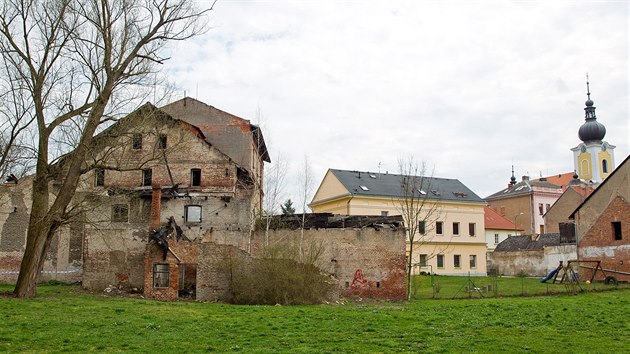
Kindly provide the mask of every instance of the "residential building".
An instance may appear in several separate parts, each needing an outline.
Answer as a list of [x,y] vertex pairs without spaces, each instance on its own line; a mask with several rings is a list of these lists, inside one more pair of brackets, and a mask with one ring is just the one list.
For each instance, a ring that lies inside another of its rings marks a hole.
[[513,171],[511,180],[507,187],[485,198],[488,205],[500,215],[506,218],[519,227],[523,229],[525,234],[542,234],[546,232],[545,224],[543,216],[551,207],[562,194],[562,188],[543,179],[539,180],[530,180],[528,176],[523,176],[521,181],[517,183]]
[[401,215],[401,201],[405,198],[401,187],[406,178],[424,178],[423,189],[418,192],[425,204],[422,211],[437,210],[431,215],[422,217],[414,243],[414,269],[415,273],[423,271],[447,275],[486,275],[486,245],[484,231],[484,201],[457,179],[399,175],[395,174],[329,169],[316,192],[309,206],[316,213],[325,212],[341,215]]
[[497,245],[509,237],[521,235],[523,229],[514,224],[513,222],[499,214],[498,212],[491,208],[486,206],[484,209],[484,220],[487,250],[488,252],[492,252]]

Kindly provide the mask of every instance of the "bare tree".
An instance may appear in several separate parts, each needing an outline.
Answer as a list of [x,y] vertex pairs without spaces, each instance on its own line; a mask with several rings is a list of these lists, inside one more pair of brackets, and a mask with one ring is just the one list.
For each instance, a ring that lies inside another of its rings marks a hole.
[[[59,0],[5,0],[0,7],[0,51],[5,65],[3,69],[16,84],[17,94],[27,98],[17,113],[29,112],[27,116],[32,116],[37,127],[35,148],[37,159],[33,184],[32,205],[26,247],[14,293],[19,297],[35,296],[37,277],[44,264],[44,256],[57,229],[68,216],[68,208],[76,192],[95,134],[127,111],[150,92],[149,87],[153,86],[157,65],[167,60],[163,53],[168,42],[188,39],[205,31],[204,14],[212,9],[198,11],[189,0],[91,0],[81,1]],[[71,142],[67,146],[73,153],[64,155],[62,163],[55,163],[55,150],[69,138]],[[50,189],[51,180],[61,181],[59,192],[53,196]]]
[[422,162],[419,166],[413,157],[405,157],[398,160],[401,191],[400,197],[393,200],[405,223],[408,235],[407,281],[407,298],[411,300],[411,284],[414,261],[414,250],[431,241],[430,231],[438,218],[440,213],[439,203],[435,200],[430,199],[430,194],[439,195],[439,193],[435,193],[432,187],[432,172],[428,174],[426,163]]
[[307,204],[312,193],[314,181],[311,166],[307,155],[304,155],[304,158],[298,178],[299,180],[299,195],[302,209],[301,224],[300,244],[299,251],[302,256],[302,246],[304,238],[305,219],[307,210]]
[[269,246],[269,229],[274,215],[278,214],[278,209],[282,201],[285,185],[285,180],[288,167],[288,163],[282,158],[281,154],[276,155],[274,164],[271,164],[266,174],[265,173],[264,194],[262,216],[265,222],[265,246]]

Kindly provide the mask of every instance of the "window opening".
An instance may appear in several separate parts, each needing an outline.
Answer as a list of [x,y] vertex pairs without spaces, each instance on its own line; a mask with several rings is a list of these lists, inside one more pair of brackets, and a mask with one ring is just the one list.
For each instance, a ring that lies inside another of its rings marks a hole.
[[461,268],[461,255],[454,255],[454,267],[457,268]]
[[96,168],[94,174],[95,172],[95,186],[104,186],[105,178],[105,170],[101,168]]
[[477,256],[475,255],[470,255],[470,268],[472,269],[476,269],[477,265]]
[[442,254],[438,254],[437,257],[437,267],[440,268],[444,268],[444,255]]
[[476,227],[475,223],[469,223],[469,235],[474,237],[475,235]]
[[607,160],[602,160],[602,169],[603,173],[608,173],[608,165]]
[[613,221],[612,224],[614,240],[622,240],[622,233],[621,222],[619,221]]
[[145,186],[151,186],[152,184],[152,169],[145,169],[143,170],[142,171],[142,185]]
[[423,219],[423,221],[420,221],[418,227],[418,231],[419,233],[424,235],[426,232],[426,223]]
[[458,236],[459,236],[460,232],[459,231],[459,222],[453,222],[453,235]]
[[499,234],[494,234],[494,243],[497,244],[499,243]]
[[419,266],[423,268],[427,267],[427,254],[420,254],[419,257]]
[[436,234],[441,235],[443,234],[443,222],[439,221],[437,221],[436,224]]
[[154,288],[168,288],[170,281],[170,264],[154,264],[153,269],[153,282]]
[[200,186],[201,184],[201,169],[191,169],[191,186]]
[[161,149],[166,149],[167,147],[167,135],[165,134],[160,134],[158,140],[158,148]]
[[198,205],[187,205],[189,206],[185,206],[185,221],[189,223],[198,223],[202,221],[202,207]]
[[381,211],[381,216],[383,217],[387,217],[388,215],[388,211]]
[[138,133],[134,133],[136,134],[133,134],[132,143],[132,147],[135,151],[136,150],[142,149],[142,134]]

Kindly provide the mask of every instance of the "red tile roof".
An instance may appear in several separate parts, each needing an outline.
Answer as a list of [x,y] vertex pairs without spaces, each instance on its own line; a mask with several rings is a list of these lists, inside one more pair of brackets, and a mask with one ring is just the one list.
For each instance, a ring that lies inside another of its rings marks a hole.
[[580,186],[573,185],[575,186],[570,186],[570,188],[577,192],[585,198],[589,196],[594,190],[594,188],[588,186],[584,187]]
[[517,226],[511,221],[506,218],[502,216],[497,212],[488,206],[484,207],[484,211],[485,229],[506,230],[513,230],[524,231],[524,229]]
[[[546,178],[547,182],[561,186],[563,191],[566,190],[567,186],[573,179],[574,172],[569,172],[565,173],[543,177]],[[535,179],[538,181],[541,179]]]

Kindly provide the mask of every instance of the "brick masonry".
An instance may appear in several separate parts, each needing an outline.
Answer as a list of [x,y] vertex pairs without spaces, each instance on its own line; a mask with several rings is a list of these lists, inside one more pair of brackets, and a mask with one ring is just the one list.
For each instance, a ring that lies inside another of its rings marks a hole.
[[[608,206],[595,221],[587,232],[581,236],[578,245],[578,254],[579,260],[597,260],[601,261],[601,268],[630,273],[630,205],[622,196],[617,196]],[[615,240],[613,229],[612,222],[621,222],[621,229],[622,239]],[[630,275],[608,272],[608,274],[614,276],[621,281],[630,281]],[[597,280],[603,280],[605,275],[598,273]]]

